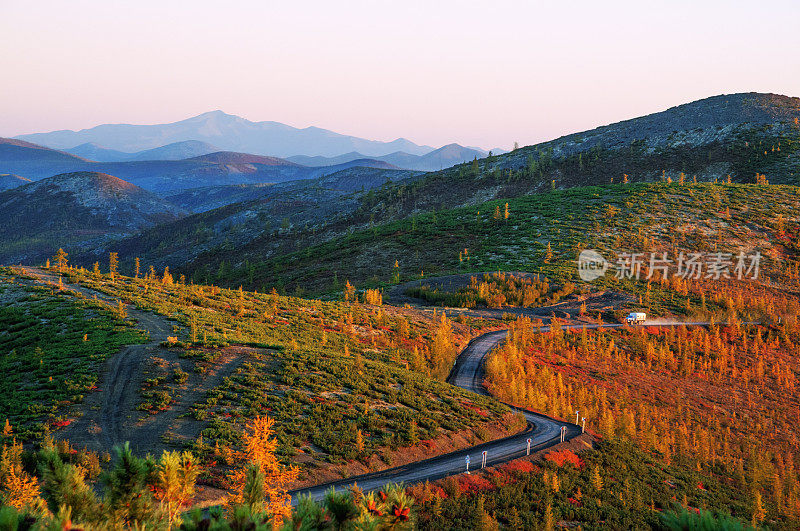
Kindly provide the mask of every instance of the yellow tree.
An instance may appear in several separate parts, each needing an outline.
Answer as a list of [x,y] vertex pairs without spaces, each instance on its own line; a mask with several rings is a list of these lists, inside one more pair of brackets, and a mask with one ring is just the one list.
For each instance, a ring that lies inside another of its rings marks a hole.
[[237,456],[250,466],[237,469],[232,475],[233,492],[228,501],[229,508],[244,504],[252,483],[252,475],[256,472],[260,477],[258,482],[263,481],[263,485],[259,485],[259,490],[263,490],[264,498],[261,505],[258,509],[262,509],[274,517],[277,525],[291,515],[291,498],[288,494],[288,486],[298,478],[299,470],[295,467],[281,464],[275,454],[278,443],[274,436],[274,420],[266,416],[261,416],[253,419],[247,424],[242,435],[244,450]]
[[347,280],[345,285],[344,294],[344,298],[346,302],[351,302],[355,301],[355,287]]
[[181,513],[194,499],[196,481],[201,471],[196,459],[190,452],[164,451],[160,460],[157,464],[156,472],[157,476],[155,495],[167,513],[170,528],[175,524]]
[[430,366],[434,374],[442,379],[446,377],[456,353],[451,323],[447,318],[446,314],[442,313],[441,318],[430,344],[429,352],[430,356]]
[[356,430],[355,444],[356,450],[359,456],[359,457],[363,456],[365,449],[365,444],[364,440],[363,435],[360,429]]
[[10,446],[4,444],[0,461],[0,486],[3,492],[4,503],[17,509],[41,507],[43,503],[39,496],[40,492],[36,478],[29,475],[24,471],[22,464],[22,444],[13,440]]
[[67,266],[68,258],[67,260],[68,254],[60,247],[54,258],[56,262],[59,272],[63,273]]
[[114,252],[109,252],[109,276],[113,279],[116,275],[118,268],[119,259],[118,258],[118,253]]
[[547,248],[545,254],[544,263],[549,264],[553,257],[553,253],[552,248],[550,242],[548,242]]
[[757,527],[757,523],[762,521],[766,516],[766,511],[763,504],[762,500],[762,496],[760,491],[756,490],[754,493],[752,522],[755,528]]

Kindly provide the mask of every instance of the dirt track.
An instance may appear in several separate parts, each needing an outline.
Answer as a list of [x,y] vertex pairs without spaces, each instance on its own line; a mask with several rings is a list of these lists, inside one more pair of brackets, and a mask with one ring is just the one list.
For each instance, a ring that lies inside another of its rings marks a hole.
[[[149,333],[149,343],[129,346],[109,358],[105,365],[99,384],[100,390],[87,396],[82,407],[84,414],[67,427],[55,433],[55,437],[69,440],[73,445],[99,451],[111,451],[113,447],[128,441],[132,449],[138,453],[159,453],[170,446],[164,439],[164,435],[174,435],[181,439],[193,440],[200,432],[205,424],[186,416],[192,405],[203,399],[208,390],[220,384],[223,378],[234,373],[247,356],[248,348],[231,349],[222,356],[221,361],[204,375],[195,374],[190,360],[181,359],[176,351],[161,346],[168,336],[176,335],[172,328],[176,323],[163,316],[139,310],[126,304],[127,317],[136,322],[137,327]],[[140,391],[147,368],[154,358],[161,358],[173,365],[178,364],[190,376],[168,409],[154,414],[136,410],[142,400]],[[114,304],[117,299],[79,285],[63,282],[64,288]],[[58,274],[37,268],[23,267],[25,273],[43,282],[58,284]]]
[[[388,289],[387,300],[392,304],[397,305],[408,304],[419,309],[437,309],[444,310],[449,314],[463,314],[468,316],[489,319],[500,319],[506,314],[510,314],[542,319],[545,323],[549,322],[549,318],[554,315],[563,319],[578,319],[581,305],[585,303],[589,314],[635,303],[635,298],[625,294],[611,291],[596,292],[578,296],[574,295],[552,305],[526,308],[516,307],[492,308],[480,307],[472,308],[438,307],[428,304],[425,300],[412,297],[405,293],[411,288],[426,286],[444,291],[453,291],[469,286],[471,277],[482,278],[483,273],[466,273],[405,282]],[[507,272],[518,277],[534,277],[536,274],[520,272]]]

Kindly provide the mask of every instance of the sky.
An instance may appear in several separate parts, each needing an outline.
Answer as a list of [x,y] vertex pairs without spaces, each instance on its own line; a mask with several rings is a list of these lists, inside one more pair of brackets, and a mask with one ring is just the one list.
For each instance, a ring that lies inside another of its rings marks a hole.
[[437,147],[452,142],[486,148],[526,145],[645,114],[717,94],[755,91],[800,96],[800,2],[794,1],[533,1],[318,1],[48,0],[33,2],[0,0],[0,137],[62,129],[82,129],[105,123],[167,123],[217,109],[255,121],[272,120],[298,127],[314,125],[345,134],[386,141],[401,137]]

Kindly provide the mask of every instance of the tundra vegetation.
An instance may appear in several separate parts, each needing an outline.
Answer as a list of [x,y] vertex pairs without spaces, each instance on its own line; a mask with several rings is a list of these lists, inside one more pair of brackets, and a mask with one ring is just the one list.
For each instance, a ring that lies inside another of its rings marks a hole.
[[[562,190],[422,214],[359,231],[243,270],[227,267],[217,279],[229,285],[254,275],[261,292],[201,285],[166,270],[130,277],[56,263],[49,270],[121,301],[172,320],[175,334],[165,345],[191,361],[196,372],[210,371],[233,345],[250,348],[243,364],[189,409],[191,417],[206,423],[201,438],[174,441],[178,452],[197,465],[201,484],[225,488],[233,494],[227,519],[246,509],[302,527],[287,507],[274,505],[292,481],[304,481],[328,466],[390,467],[398,449],[419,448],[469,430],[475,443],[488,438],[493,423],[502,418],[506,431],[519,428],[508,408],[494,399],[456,390],[443,382],[464,339],[492,324],[473,317],[392,307],[384,302],[387,287],[436,274],[463,273],[476,278],[464,291],[416,293],[431,303],[479,308],[530,307],[573,299],[594,290],[629,294],[634,305],[651,315],[711,322],[700,328],[567,329],[555,318],[547,332],[536,333],[544,323],[524,317],[510,323],[510,340],[489,356],[485,383],[495,399],[568,419],[583,415],[596,443],[589,451],[558,450],[537,465],[517,464],[494,471],[373,495],[358,492],[331,496],[320,506],[304,500],[296,511],[319,515],[350,514],[354,523],[365,514],[414,519],[423,527],[436,529],[551,528],[560,525],[681,528],[699,526],[796,528],[800,519],[796,391],[798,329],[798,188],[764,184],[664,182],[618,184]],[[589,285],[576,280],[574,260],[583,248],[647,253],[760,251],[764,257],[759,280],[665,277],[643,267],[641,280],[608,276]],[[37,381],[13,390],[50,396],[56,410],[10,412],[8,448],[23,455],[9,480],[25,492],[40,484],[43,501],[23,506],[59,517],[40,465],[49,447],[68,443],[51,441],[47,433],[70,407],[59,386]],[[88,311],[99,325],[128,334],[115,344],[105,335],[106,357],[123,344],[144,340],[119,307],[81,298],[57,286],[35,287],[8,270],[3,275],[4,297],[16,297],[43,335],[41,366],[57,356],[44,347],[63,331],[49,328],[48,308],[58,302],[71,312]],[[59,454],[64,465],[97,470],[87,452],[69,448]],[[271,430],[257,447],[269,449],[275,459],[262,461],[246,452],[254,429]],[[629,308],[582,310],[581,323],[620,318]],[[177,373],[148,389],[168,392],[157,408],[171,405],[169,385],[185,377]],[[120,462],[133,462],[121,448],[114,457],[96,456],[106,467],[103,478]],[[284,295],[299,283],[328,300],[308,299]],[[115,499],[102,479],[92,491],[100,504]],[[15,436],[40,450],[16,449]],[[37,362],[35,346],[25,354],[25,363]],[[502,271],[528,271],[525,278]],[[130,266],[120,257],[118,271]]]

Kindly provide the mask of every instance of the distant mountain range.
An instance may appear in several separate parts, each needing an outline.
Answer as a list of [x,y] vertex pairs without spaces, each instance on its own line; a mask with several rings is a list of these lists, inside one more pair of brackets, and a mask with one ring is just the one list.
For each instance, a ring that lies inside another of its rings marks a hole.
[[[15,139],[68,153],[90,161],[105,163],[148,161],[174,161],[192,159],[215,152],[232,152],[287,160],[302,166],[320,167],[337,166],[359,160],[381,161],[393,167],[421,171],[435,171],[486,156],[488,152],[479,148],[450,144],[437,149],[419,145],[402,138],[389,142],[375,141],[341,134],[315,127],[300,129],[276,122],[253,122],[218,110],[170,124],[147,125],[107,124],[79,131],[66,130],[22,135]],[[494,148],[493,155],[507,152]],[[108,171],[104,168],[91,168],[98,171]],[[11,171],[0,166],[0,171]]]
[[[488,152],[475,148],[469,148],[454,144],[450,144],[422,155],[415,155],[404,152],[397,152],[381,156],[371,157],[374,159],[383,161],[400,168],[423,171],[435,171],[487,156]],[[327,157],[317,156],[313,157],[300,155],[290,157],[286,159],[307,166],[328,166],[363,158],[367,158],[363,154],[356,152],[351,152],[334,157]],[[498,149],[492,153],[496,155],[507,152]]]
[[[393,165],[386,162],[372,159],[359,159],[331,166],[319,167],[307,167],[280,158],[233,152],[216,152],[180,160],[135,160],[120,162],[96,162],[65,152],[14,139],[0,139],[0,173],[14,174],[30,180],[36,180],[63,173],[80,172],[98,172],[112,175],[158,194],[170,193],[193,188],[242,184],[276,183],[301,179],[311,179],[356,166],[395,169]],[[9,179],[7,185],[14,184]]]
[[115,162],[157,160],[180,160],[200,156],[221,150],[215,146],[201,141],[189,140],[168,144],[163,146],[134,153],[129,153],[106,148],[96,143],[85,143],[63,151],[97,162]]
[[216,150],[243,152],[283,158],[296,155],[306,155],[331,157],[355,151],[366,157],[382,156],[400,151],[414,155],[423,155],[434,150],[429,146],[421,146],[402,138],[389,142],[374,141],[338,133],[317,127],[297,128],[273,121],[254,122],[219,111],[212,111],[178,122],[154,125],[108,124],[78,131],[67,130],[21,135],[18,139],[61,150],[72,150],[90,158],[100,156],[106,159],[106,154],[95,151],[98,147],[82,147],[88,143],[96,144],[104,149],[129,154],[186,141],[198,141],[216,146]]

